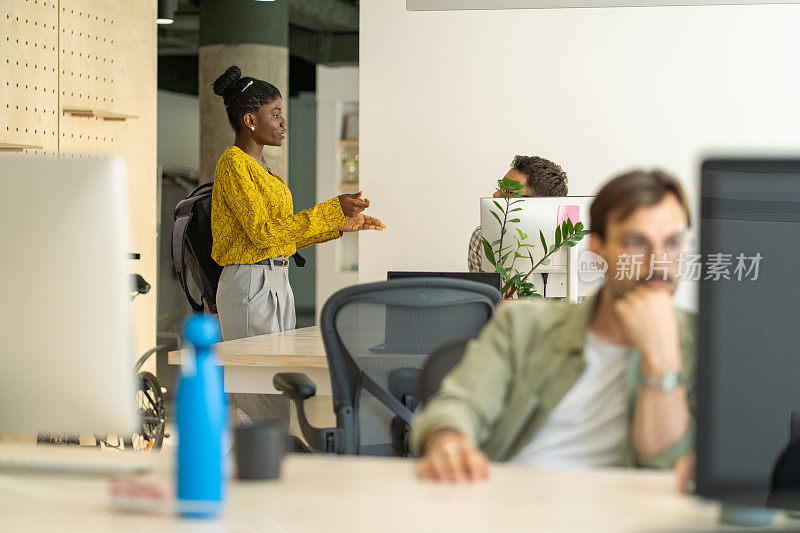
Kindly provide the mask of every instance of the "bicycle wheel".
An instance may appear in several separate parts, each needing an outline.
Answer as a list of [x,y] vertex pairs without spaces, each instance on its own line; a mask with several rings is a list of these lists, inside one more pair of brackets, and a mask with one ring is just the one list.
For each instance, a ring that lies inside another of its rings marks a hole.
[[157,450],[161,448],[165,432],[165,404],[160,384],[154,375],[148,372],[140,372],[137,377],[139,386],[136,392],[136,401],[142,426],[141,431],[124,437],[123,439],[126,449],[139,450]]

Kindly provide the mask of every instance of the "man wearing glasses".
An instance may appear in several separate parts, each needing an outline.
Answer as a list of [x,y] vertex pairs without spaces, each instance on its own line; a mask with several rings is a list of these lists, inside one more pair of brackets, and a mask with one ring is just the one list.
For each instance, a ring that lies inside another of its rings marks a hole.
[[585,467],[632,466],[671,468],[692,450],[693,424],[690,406],[693,402],[694,321],[692,315],[674,308],[671,298],[677,286],[678,265],[690,219],[686,196],[678,180],[661,171],[634,171],[614,178],[601,189],[591,207],[590,250],[603,258],[608,266],[605,284],[596,295],[577,306],[561,302],[533,302],[527,305],[501,306],[478,339],[471,341],[460,364],[447,377],[412,425],[411,450],[421,457],[417,469],[420,477],[448,481],[486,478],[489,460],[548,467]]

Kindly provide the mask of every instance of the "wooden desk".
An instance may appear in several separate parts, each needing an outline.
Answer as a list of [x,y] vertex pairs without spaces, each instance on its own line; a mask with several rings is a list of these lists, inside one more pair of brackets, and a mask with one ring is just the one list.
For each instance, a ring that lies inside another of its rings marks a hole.
[[[281,531],[401,532],[432,531],[484,532],[505,531],[590,532],[744,531],[740,528],[721,528],[718,523],[718,505],[678,494],[673,473],[616,469],[585,471],[547,471],[493,464],[490,481],[458,486],[419,481],[414,476],[412,460],[295,455],[285,459],[281,480],[270,482],[231,482],[226,510],[217,521],[182,520],[166,511],[147,514],[117,512],[96,503],[109,491],[107,478],[0,473],[0,514],[3,531],[77,530],[84,533],[103,532]],[[161,467],[150,477],[163,484],[170,483],[171,454],[162,454]],[[9,489],[15,480],[46,494],[47,499],[40,499]],[[800,523],[782,516],[771,529],[796,530]],[[93,506],[78,504],[81,499],[95,502]]]
[[[273,375],[282,372],[304,372],[317,384],[317,394],[323,396],[331,396],[330,378],[319,326],[305,328],[235,340],[221,342],[216,345],[217,354],[224,371],[225,388],[226,392],[275,394],[279,392],[272,385]],[[181,364],[183,350],[168,353],[169,364]]]
[[[317,396],[331,396],[330,378],[319,326],[313,326],[299,329],[217,343],[216,348],[220,363],[224,368],[225,390],[229,392],[274,394],[278,393],[272,385],[272,378],[278,372],[304,372],[317,384]],[[170,364],[181,364],[183,350],[170,352],[167,359]],[[524,305],[530,300],[508,300],[509,305]]]

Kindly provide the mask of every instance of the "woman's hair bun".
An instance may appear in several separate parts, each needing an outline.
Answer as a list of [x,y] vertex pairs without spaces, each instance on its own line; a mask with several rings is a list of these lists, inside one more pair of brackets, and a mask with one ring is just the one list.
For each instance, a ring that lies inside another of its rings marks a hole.
[[239,67],[234,65],[230,67],[221,75],[217,78],[213,84],[213,89],[214,93],[220,96],[224,96],[231,91],[241,76],[241,71]]

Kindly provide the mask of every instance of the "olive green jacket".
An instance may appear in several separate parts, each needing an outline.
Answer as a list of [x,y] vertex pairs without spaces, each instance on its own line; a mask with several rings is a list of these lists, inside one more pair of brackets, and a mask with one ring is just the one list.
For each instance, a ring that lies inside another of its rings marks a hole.
[[[539,301],[501,305],[478,338],[470,342],[462,360],[443,381],[440,391],[431,398],[412,425],[410,442],[413,455],[420,455],[423,438],[431,431],[440,428],[452,428],[466,435],[494,461],[506,461],[514,457],[528,444],[556,406],[578,380],[586,366],[583,354],[589,320],[597,300],[595,296],[578,305],[563,302]],[[620,465],[660,468],[671,468],[678,458],[692,450],[694,429],[694,372],[695,346],[694,315],[675,308],[683,358],[683,378],[692,414],[692,424],[686,435],[657,456],[646,458],[637,455],[632,443],[631,428],[638,386],[641,354],[634,348],[627,371],[626,386],[629,402],[629,429],[625,449],[621,450]]]

